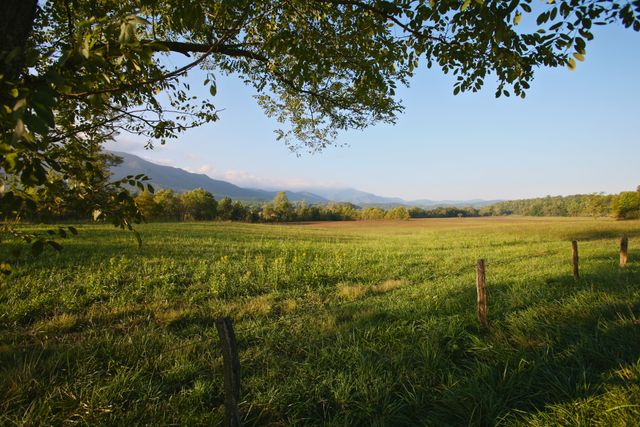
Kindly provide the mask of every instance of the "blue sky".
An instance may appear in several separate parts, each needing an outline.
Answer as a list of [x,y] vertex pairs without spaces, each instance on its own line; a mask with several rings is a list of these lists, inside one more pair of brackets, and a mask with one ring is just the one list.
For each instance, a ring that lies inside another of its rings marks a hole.
[[[343,133],[337,142],[348,146],[327,149],[319,154],[296,156],[281,142],[276,141],[273,131],[278,124],[265,116],[252,97],[253,91],[233,77],[218,76],[218,93],[213,102],[222,112],[220,121],[187,132],[179,139],[150,151],[143,148],[144,142],[129,135],[121,135],[109,148],[132,153],[153,161],[203,173],[247,187],[294,189],[323,186],[351,187],[385,196],[394,196],[409,199],[504,199],[597,192],[611,193],[636,188],[640,181],[640,34],[617,27],[602,27],[587,48],[587,59],[574,72],[567,69],[540,69],[525,100],[513,98],[493,98],[495,86],[490,81],[480,93],[452,96],[453,77],[434,70],[423,70],[416,75],[410,86],[397,92],[406,109],[395,125],[379,125],[366,130]],[[190,79],[192,88],[202,86],[203,76],[194,72]],[[195,91],[205,97],[209,89],[201,87]]]

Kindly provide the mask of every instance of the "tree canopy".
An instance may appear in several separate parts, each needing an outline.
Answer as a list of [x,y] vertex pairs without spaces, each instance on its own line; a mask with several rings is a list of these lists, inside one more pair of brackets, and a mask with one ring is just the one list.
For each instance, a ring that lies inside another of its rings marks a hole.
[[[128,228],[139,214],[124,184],[148,189],[143,175],[108,184],[100,144],[123,131],[146,136],[150,146],[176,137],[187,129],[220,119],[215,100],[217,75],[233,74],[255,89],[257,100],[267,114],[282,124],[277,135],[292,147],[315,151],[334,143],[338,132],[394,121],[403,108],[395,94],[398,85],[406,85],[419,66],[436,67],[454,75],[453,93],[481,90],[487,80],[495,80],[496,96],[525,96],[538,67],[574,66],[585,57],[593,26],[616,23],[640,31],[640,1],[594,0],[566,0],[535,3],[531,0],[492,1],[486,0],[278,0],[257,2],[248,0],[3,0],[0,4],[0,168],[3,172],[1,216],[17,217],[26,204],[65,204],[71,196],[85,200],[100,190],[110,195],[94,201],[95,216]],[[196,100],[185,77],[196,67],[206,71],[211,97]],[[184,56],[185,64],[174,69],[166,59],[169,54]]]

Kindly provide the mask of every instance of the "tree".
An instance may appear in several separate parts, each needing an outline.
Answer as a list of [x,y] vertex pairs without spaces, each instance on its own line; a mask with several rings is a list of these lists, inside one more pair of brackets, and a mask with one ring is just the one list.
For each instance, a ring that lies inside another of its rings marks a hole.
[[183,209],[184,220],[211,220],[215,218],[217,213],[217,202],[211,193],[201,188],[198,188],[181,194],[180,198]]
[[257,206],[250,205],[246,207],[244,220],[248,222],[258,222],[260,219],[260,208]]
[[402,206],[399,206],[388,210],[385,215],[385,219],[395,219],[406,220],[410,218],[409,212],[406,207]]
[[232,211],[232,220],[238,221],[240,220],[244,220],[247,216],[247,209],[245,206],[241,201],[237,200],[233,202]]
[[181,219],[183,215],[180,199],[176,197],[174,191],[170,189],[165,189],[157,192],[154,197],[154,200],[158,207],[158,217],[159,219],[172,221]]
[[285,192],[278,192],[274,198],[271,203],[272,211],[272,218],[279,222],[289,221],[293,220],[295,211],[293,206],[289,200]]
[[360,218],[363,220],[379,220],[384,219],[385,215],[385,211],[383,209],[374,207],[368,207],[363,209],[360,213]]
[[160,207],[156,202],[153,194],[147,191],[143,191],[136,196],[134,200],[136,205],[138,209],[142,214],[146,220],[156,219],[159,215],[160,211]]
[[627,191],[619,194],[614,197],[611,206],[611,212],[612,216],[618,219],[629,219],[640,218],[640,193],[638,192]]
[[295,207],[295,213],[294,215],[297,221],[307,221],[311,219],[311,212],[309,206],[305,200],[302,200],[297,203]]
[[607,216],[610,212],[612,201],[612,197],[602,194],[590,194],[587,198],[584,209],[586,214],[591,216],[594,218],[600,217]]
[[324,209],[328,218],[324,219],[339,220],[355,220],[358,216],[357,208],[354,204],[348,203],[330,203],[324,206]]
[[229,220],[233,219],[233,203],[232,199],[227,196],[222,198],[218,204],[217,213],[217,218],[224,220]]
[[[51,185],[52,180],[83,179],[81,171],[96,158],[103,142],[121,131],[147,136],[149,146],[175,137],[188,128],[218,120],[218,111],[210,99],[194,100],[184,77],[196,66],[206,71],[212,98],[216,92],[216,74],[235,74],[255,89],[258,101],[268,115],[285,124],[276,134],[293,148],[321,149],[334,142],[339,131],[363,128],[381,122],[394,122],[402,107],[395,95],[397,84],[406,85],[418,66],[437,67],[456,76],[453,93],[481,90],[487,76],[497,80],[496,96],[524,96],[538,67],[575,66],[577,60],[583,60],[593,25],[617,23],[640,31],[640,1],[608,0],[564,0],[531,6],[532,0],[490,1],[474,0],[274,0],[270,1],[228,0],[75,0],[71,1],[3,0],[0,6],[0,170],[4,171],[1,216],[16,216],[21,206],[48,203],[52,200],[35,198],[33,189],[47,187],[50,193],[62,187]],[[131,197],[114,182],[117,198],[102,197],[97,216],[127,229],[139,218]],[[186,63],[172,69],[165,57],[170,53],[186,55]],[[143,176],[126,178],[137,186],[144,186]],[[80,186],[74,190],[82,197],[87,187]],[[536,25],[518,25],[535,17]]]

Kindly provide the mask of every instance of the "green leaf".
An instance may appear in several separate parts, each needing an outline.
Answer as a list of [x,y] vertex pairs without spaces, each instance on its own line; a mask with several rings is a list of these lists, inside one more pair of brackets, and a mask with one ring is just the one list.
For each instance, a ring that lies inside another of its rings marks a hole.
[[38,116],[41,119],[51,128],[55,128],[55,121],[54,114],[52,108],[40,103],[36,102],[32,105],[35,112]]
[[210,93],[212,96],[216,96],[217,92],[217,86],[214,84],[212,84],[209,89]]
[[572,55],[578,60],[581,61],[581,62],[585,60],[585,56],[583,54],[576,52]]
[[26,131],[24,123],[22,119],[18,119],[15,126],[14,131],[14,137],[18,140],[26,136],[27,131]]
[[575,70],[576,68],[576,63],[574,59],[572,58],[570,59],[569,59],[567,63],[567,67],[571,70]]
[[88,38],[85,38],[85,40],[81,48],[80,49],[80,54],[86,59],[88,59],[90,55],[90,51],[89,42]]
[[21,98],[21,99],[17,101],[14,105],[13,110],[15,112],[26,107],[27,106],[27,102],[26,98]]
[[520,23],[522,16],[522,14],[518,13],[516,13],[514,20],[514,25],[516,25],[516,26]]
[[463,12],[468,8],[471,2],[471,0],[465,0],[460,10]]
[[25,124],[31,132],[35,132],[43,136],[47,135],[49,130],[49,126],[39,117],[35,115],[28,112],[23,116]]
[[537,25],[541,25],[547,21],[549,17],[549,13],[547,12],[543,12],[538,16],[536,21]]
[[19,163],[18,158],[18,154],[14,152],[5,155],[5,162],[7,165],[7,171],[10,172],[14,173],[17,171]]
[[99,95],[101,94],[92,94],[87,97],[88,101],[91,106],[97,108],[101,107],[103,104],[103,98]]

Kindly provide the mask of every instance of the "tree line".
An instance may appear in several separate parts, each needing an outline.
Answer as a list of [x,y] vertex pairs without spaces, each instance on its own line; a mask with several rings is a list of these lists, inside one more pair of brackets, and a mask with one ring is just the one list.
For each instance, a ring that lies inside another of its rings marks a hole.
[[613,195],[596,194],[547,197],[499,202],[482,208],[444,206],[431,208],[398,206],[385,209],[381,207],[366,207],[362,208],[350,203],[309,204],[304,201],[290,202],[285,192],[278,193],[271,202],[262,204],[240,201],[225,197],[217,201],[211,193],[201,188],[178,194],[171,190],[161,190],[154,194],[144,190],[135,197],[135,202],[143,216],[148,220],[155,221],[224,220],[255,222],[329,221],[352,220],[401,220],[413,218],[444,218],[517,215],[523,216],[608,217],[619,219],[629,219],[640,218],[640,185],[637,191],[628,191]]
[[[640,218],[640,185],[636,191],[628,191],[613,195],[596,194],[546,197],[499,202],[482,208],[443,206],[431,208],[398,206],[388,208],[378,207],[360,207],[350,203],[309,204],[305,201],[291,202],[285,192],[280,192],[268,203],[246,202],[225,197],[217,200],[212,193],[200,188],[181,193],[168,189],[152,192],[147,189],[138,192],[133,199],[141,217],[148,221],[192,221],[219,220],[253,222],[339,221],[364,220],[404,220],[412,218],[443,218],[500,216],[517,215],[521,216],[602,217],[612,217],[618,219],[631,219]],[[23,210],[23,219],[33,222],[46,222],[86,220],[95,215],[92,199],[77,199],[72,203],[52,209]]]
[[518,215],[527,216],[553,216],[576,217],[580,216],[603,217],[612,217],[618,219],[635,219],[640,218],[640,185],[635,191],[625,191],[614,195],[598,194],[559,196],[548,196],[541,198],[537,198],[499,202],[480,209],[479,214],[485,216]]
[[351,203],[309,204],[305,201],[291,202],[285,192],[279,192],[272,201],[262,204],[242,201],[224,197],[218,201],[211,193],[201,188],[177,194],[172,190],[161,190],[154,194],[144,190],[135,197],[135,202],[145,219],[153,221],[229,220],[234,221],[257,222],[334,221],[369,220],[406,220],[412,218],[429,218],[474,217],[480,216],[480,211],[472,207],[459,208],[455,207],[438,207],[430,209],[415,207],[396,206],[385,209],[381,207],[359,207]]
[[224,220],[252,222],[272,222],[357,220],[362,219],[406,219],[410,217],[408,209],[402,207],[386,210],[375,208],[362,209],[350,203],[329,203],[321,205],[309,204],[305,201],[291,202],[284,191],[277,193],[273,200],[267,203],[244,202],[226,197],[216,200],[212,194],[201,188],[178,194],[169,189],[161,190],[153,194],[148,191],[141,192],[134,198],[135,202],[143,216],[149,221],[179,221]]

